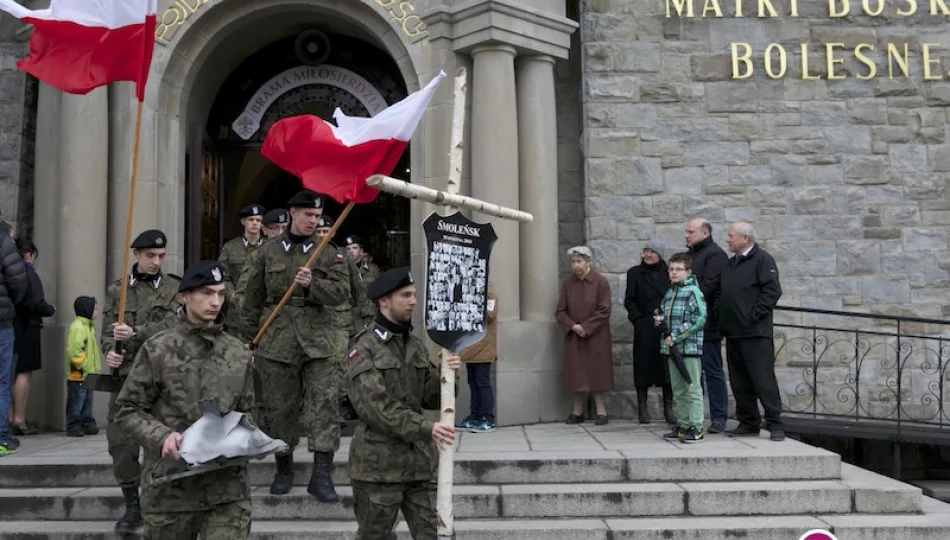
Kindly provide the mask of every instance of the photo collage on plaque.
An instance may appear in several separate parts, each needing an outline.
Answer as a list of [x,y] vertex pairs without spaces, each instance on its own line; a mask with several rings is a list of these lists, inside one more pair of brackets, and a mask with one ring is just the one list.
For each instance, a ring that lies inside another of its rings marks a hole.
[[479,248],[454,244],[435,240],[429,253],[427,312],[426,323],[427,329],[442,332],[483,332],[485,328],[484,320],[487,283],[487,261]]

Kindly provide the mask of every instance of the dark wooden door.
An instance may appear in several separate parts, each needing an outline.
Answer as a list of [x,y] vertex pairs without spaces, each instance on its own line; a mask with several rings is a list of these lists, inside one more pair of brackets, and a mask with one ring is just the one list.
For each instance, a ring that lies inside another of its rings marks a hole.
[[220,212],[221,204],[221,175],[222,163],[220,153],[214,143],[203,128],[194,126],[189,131],[188,149],[186,160],[187,193],[186,198],[186,267],[199,260],[217,259],[220,250],[221,232]]

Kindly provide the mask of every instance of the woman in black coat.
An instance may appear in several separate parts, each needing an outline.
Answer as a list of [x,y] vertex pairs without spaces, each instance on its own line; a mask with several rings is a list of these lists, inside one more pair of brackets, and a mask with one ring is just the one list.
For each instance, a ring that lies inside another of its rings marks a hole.
[[638,400],[639,422],[645,424],[650,422],[648,410],[648,389],[654,386],[661,387],[663,392],[664,417],[667,423],[675,425],[676,419],[673,409],[673,400],[667,363],[660,353],[661,332],[654,326],[653,312],[658,309],[665,294],[671,286],[666,264],[663,259],[665,247],[661,241],[653,240],[647,243],[643,251],[641,264],[628,270],[626,291],[624,304],[630,321],[634,326],[634,379]]
[[16,357],[16,375],[14,383],[10,423],[12,431],[17,435],[26,435],[35,434],[36,430],[27,426],[25,418],[32,372],[41,369],[41,330],[43,326],[43,318],[53,317],[56,308],[46,302],[42,284],[33,264],[38,255],[36,245],[28,238],[21,238],[17,240],[17,247],[28,271],[28,281],[29,285],[26,299],[16,307],[16,316],[14,322],[14,353]]

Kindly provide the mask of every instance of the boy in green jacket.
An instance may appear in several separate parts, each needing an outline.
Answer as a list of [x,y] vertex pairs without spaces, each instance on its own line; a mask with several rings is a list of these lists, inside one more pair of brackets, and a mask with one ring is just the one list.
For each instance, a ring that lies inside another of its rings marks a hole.
[[[668,270],[672,287],[666,293],[661,303],[664,318],[656,321],[658,325],[665,323],[668,330],[661,344],[661,354],[667,358],[679,425],[663,437],[687,443],[700,442],[703,438],[704,413],[701,380],[701,360],[703,352],[704,326],[707,317],[704,297],[692,272],[691,258],[688,253],[676,253],[668,261]],[[673,347],[682,355],[689,381],[680,372],[673,357]]]
[[95,320],[99,310],[95,297],[79,296],[74,303],[76,317],[68,329],[66,350],[68,375],[67,380],[68,391],[66,408],[67,424],[67,437],[82,437],[86,435],[95,435],[99,431],[95,420],[92,415],[94,390],[83,386],[87,374],[99,374],[101,370],[101,352],[95,330]]

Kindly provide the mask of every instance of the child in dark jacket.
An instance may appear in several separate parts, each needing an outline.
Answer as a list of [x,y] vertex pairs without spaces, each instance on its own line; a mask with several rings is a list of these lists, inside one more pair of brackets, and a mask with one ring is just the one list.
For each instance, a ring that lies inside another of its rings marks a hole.
[[[703,352],[704,326],[707,317],[705,300],[691,269],[691,259],[688,253],[676,253],[668,261],[668,270],[672,287],[666,293],[661,303],[662,315],[656,321],[658,326],[664,323],[668,329],[660,346],[662,355],[667,359],[679,424],[664,438],[677,439],[685,443],[700,442],[703,438],[704,413],[701,380],[701,360]],[[673,354],[681,355],[689,380],[682,375]]]

